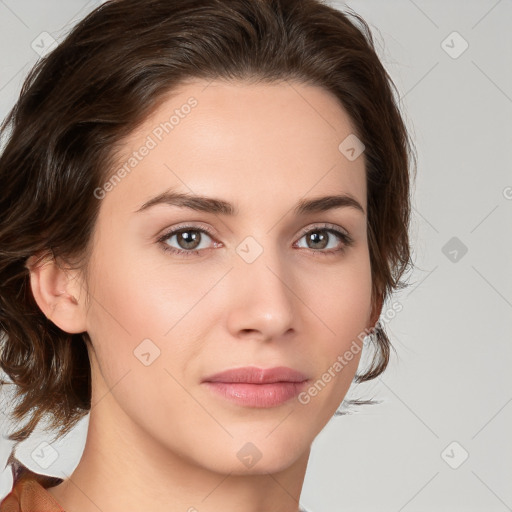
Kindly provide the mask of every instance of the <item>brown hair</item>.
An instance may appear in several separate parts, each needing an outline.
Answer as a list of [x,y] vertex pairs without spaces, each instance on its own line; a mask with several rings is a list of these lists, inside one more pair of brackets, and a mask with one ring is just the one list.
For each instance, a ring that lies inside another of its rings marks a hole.
[[[75,259],[76,268],[87,268],[92,232],[101,202],[93,194],[113,169],[115,150],[169,92],[188,79],[221,79],[268,83],[287,80],[319,86],[335,95],[348,113],[365,148],[368,197],[368,231],[374,303],[405,284],[400,279],[411,264],[408,233],[410,210],[409,170],[413,148],[396,102],[396,88],[377,56],[369,27],[355,12],[344,13],[318,0],[114,0],[104,3],[82,20],[56,49],[38,62],[26,78],[18,100],[0,128],[4,148],[0,161],[0,332],[4,334],[0,352],[0,366],[16,386],[17,403],[12,417],[19,422],[31,414],[28,423],[9,436],[16,442],[28,437],[42,417],[49,413],[52,427],[64,435],[90,410],[91,382],[87,345],[91,341],[87,333],[67,334],[47,319],[38,307],[31,292],[27,259],[33,255],[45,255],[64,261]],[[362,375],[356,375],[357,383],[376,378],[388,365],[391,343],[379,322],[375,330],[375,351],[371,367]]]

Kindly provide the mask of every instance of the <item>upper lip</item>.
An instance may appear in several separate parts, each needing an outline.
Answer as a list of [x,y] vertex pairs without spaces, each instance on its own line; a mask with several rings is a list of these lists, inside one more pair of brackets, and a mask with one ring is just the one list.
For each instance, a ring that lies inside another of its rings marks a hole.
[[283,366],[265,369],[251,366],[246,367],[231,369],[206,377],[203,382],[245,383],[257,384],[261,384],[281,382],[302,382],[308,379],[304,374],[291,368]]

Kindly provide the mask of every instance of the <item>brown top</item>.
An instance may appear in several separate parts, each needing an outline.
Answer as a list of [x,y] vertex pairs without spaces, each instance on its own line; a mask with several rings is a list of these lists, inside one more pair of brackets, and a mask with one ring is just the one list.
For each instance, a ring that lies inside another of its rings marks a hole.
[[62,480],[58,478],[51,477],[34,473],[27,468],[23,468],[15,477],[13,487],[11,491],[0,503],[0,512],[66,512],[56,501],[53,497],[46,489],[59,484]]

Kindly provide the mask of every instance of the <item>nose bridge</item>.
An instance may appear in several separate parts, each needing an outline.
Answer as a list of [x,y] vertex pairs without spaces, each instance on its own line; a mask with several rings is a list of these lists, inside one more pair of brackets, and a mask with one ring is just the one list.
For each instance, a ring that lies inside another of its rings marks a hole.
[[272,237],[268,236],[263,243],[252,237],[248,237],[240,243],[236,250],[237,254],[233,277],[236,284],[239,288],[236,292],[231,317],[232,323],[231,327],[237,330],[257,330],[266,338],[278,336],[285,333],[293,325],[294,313],[294,295],[289,284],[290,276],[278,246],[272,242]]

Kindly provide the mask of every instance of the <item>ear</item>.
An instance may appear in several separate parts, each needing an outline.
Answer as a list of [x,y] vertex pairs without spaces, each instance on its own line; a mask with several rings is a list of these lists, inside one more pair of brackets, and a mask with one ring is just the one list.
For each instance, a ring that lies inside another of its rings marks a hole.
[[34,299],[45,316],[63,331],[70,333],[80,333],[86,331],[86,319],[84,301],[80,299],[82,289],[80,279],[77,271],[67,269],[56,261],[52,255],[47,255],[38,258],[34,255],[29,258],[26,265],[30,273],[30,283]]
[[381,314],[383,305],[383,299],[382,295],[380,295],[373,301],[372,306],[372,311],[370,315],[370,321],[369,319],[370,324],[369,326],[370,328],[374,328]]

